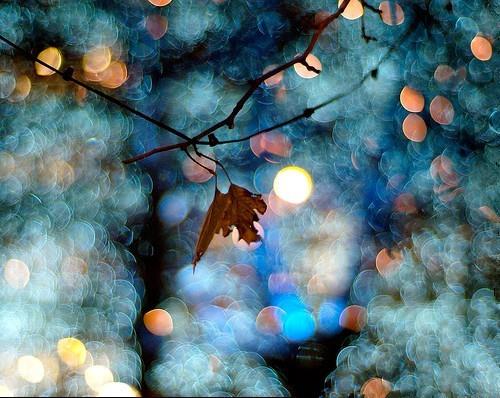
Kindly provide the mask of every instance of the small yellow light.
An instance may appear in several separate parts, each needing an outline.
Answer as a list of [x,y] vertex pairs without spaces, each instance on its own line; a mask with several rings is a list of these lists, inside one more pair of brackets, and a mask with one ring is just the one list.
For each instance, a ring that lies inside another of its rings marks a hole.
[[57,351],[60,358],[67,366],[74,368],[80,366],[85,362],[86,356],[86,349],[84,344],[79,340],[75,338],[70,337],[68,338],[64,338],[59,340],[57,344]]
[[[61,53],[57,48],[53,47],[48,47],[39,53],[37,58],[42,61],[56,69],[60,68],[62,64],[62,57]],[[54,71],[35,61],[35,70],[37,75],[43,76],[47,76],[51,75],[55,73]]]
[[44,377],[45,373],[44,367],[42,362],[37,358],[30,355],[26,355],[18,358],[17,363],[17,371],[21,378],[25,380],[30,383],[38,383],[42,381]]
[[90,367],[85,370],[85,380],[89,387],[96,392],[99,392],[104,385],[107,384],[112,383],[114,380],[113,374],[108,367],[100,365],[96,365]]
[[311,177],[307,171],[297,166],[289,166],[280,170],[275,177],[273,187],[276,194],[279,198],[289,203],[298,204],[305,202],[310,197],[313,186],[313,182]]
[[136,389],[129,385],[121,382],[111,382],[103,385],[99,392],[98,396],[101,397],[140,397],[140,393]]

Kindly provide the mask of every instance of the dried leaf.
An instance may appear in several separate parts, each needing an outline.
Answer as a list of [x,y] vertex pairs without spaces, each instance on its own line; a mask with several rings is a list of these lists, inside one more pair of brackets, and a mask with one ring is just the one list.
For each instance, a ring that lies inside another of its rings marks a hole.
[[196,246],[193,262],[193,272],[196,264],[204,254],[213,238],[214,234],[219,233],[222,228],[223,237],[227,237],[235,226],[238,230],[240,238],[244,240],[249,244],[260,240],[258,232],[253,223],[259,220],[258,212],[263,215],[268,208],[260,195],[254,194],[242,187],[232,184],[226,194],[222,193],[216,188],[213,202],[209,208],[202,226]]

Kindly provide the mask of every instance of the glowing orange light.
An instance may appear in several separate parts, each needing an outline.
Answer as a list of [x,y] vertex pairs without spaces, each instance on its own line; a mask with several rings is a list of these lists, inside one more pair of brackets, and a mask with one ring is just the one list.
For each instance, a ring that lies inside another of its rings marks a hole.
[[165,336],[171,334],[173,330],[173,321],[171,315],[166,311],[162,309],[153,309],[145,314],[143,318],[144,324],[148,331],[155,335],[160,336]]
[[91,49],[83,56],[82,63],[83,71],[91,73],[98,73],[102,72],[108,68],[111,62],[111,52],[109,48],[103,46],[99,46]]
[[396,2],[382,1],[379,6],[379,10],[382,11],[380,15],[384,23],[388,25],[399,25],[403,23],[405,18],[404,12],[400,5]]
[[402,105],[407,111],[412,112],[420,112],[424,109],[424,105],[425,101],[423,95],[419,91],[412,88],[406,85],[402,90],[400,94],[400,101]]
[[443,125],[447,125],[451,124],[454,118],[454,109],[452,103],[446,98],[442,96],[437,96],[430,102],[430,112],[432,119],[438,123]]
[[[62,64],[62,57],[61,53],[56,47],[50,47],[45,49],[38,54],[37,58],[54,68],[59,69]],[[37,75],[43,76],[47,76],[51,75],[55,73],[54,71],[48,68],[37,62],[35,62],[35,70]]]
[[486,38],[482,36],[478,35],[470,42],[470,47],[473,54],[477,59],[482,61],[486,61],[490,60],[493,54],[493,50],[492,43]]
[[162,7],[167,5],[171,3],[172,0],[148,0],[151,4],[157,6]]
[[347,329],[351,330],[355,332],[359,332],[363,328],[366,323],[366,310],[364,307],[357,305],[352,305],[345,308],[342,312],[339,320],[339,324],[343,327]]
[[425,139],[427,132],[427,127],[424,120],[420,116],[416,114],[408,114],[404,120],[402,127],[404,135],[410,140],[416,142],[421,142]]
[[168,27],[168,21],[166,17],[158,14],[155,14],[147,16],[145,24],[146,28],[150,35],[155,41],[163,37],[167,31]]
[[[362,3],[358,0],[351,0],[341,15],[345,18],[350,20],[354,20],[361,17],[364,13],[364,9]],[[346,0],[339,0],[338,2],[338,6],[339,6]]]
[[101,79],[100,84],[104,87],[112,89],[115,89],[121,86],[126,81],[128,77],[128,73],[126,65],[120,61],[113,61],[104,71],[98,74]]
[[21,75],[16,78],[16,85],[14,90],[8,99],[12,102],[18,102],[23,100],[29,95],[32,86],[30,78],[26,75]]
[[372,378],[363,384],[361,390],[361,394],[366,398],[384,398],[392,391],[391,385],[389,382],[381,378]]
[[[300,77],[308,79],[314,78],[319,75],[313,70],[308,70],[306,66],[300,63],[294,64],[294,68],[296,72]],[[322,65],[320,61],[317,57],[310,53],[306,58],[306,62],[309,66],[314,68],[320,71],[322,70]]]

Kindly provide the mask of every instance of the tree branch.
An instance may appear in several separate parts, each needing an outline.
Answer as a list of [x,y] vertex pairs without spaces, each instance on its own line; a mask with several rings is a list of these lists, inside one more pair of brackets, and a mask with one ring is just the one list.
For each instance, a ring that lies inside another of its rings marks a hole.
[[86,89],[134,114],[155,125],[191,143],[192,139],[183,133],[133,108],[121,101],[87,84],[73,77],[74,70],[70,66],[62,71],[43,61],[34,56],[30,53],[0,34],[0,40],[1,40],[19,52],[26,58],[40,64],[54,72],[60,76],[66,81],[70,81]]
[[[329,24],[338,18],[349,4],[350,0],[344,0],[336,12],[327,17],[319,23],[312,37],[308,46],[303,53],[291,60],[263,74],[256,79],[249,82],[250,86],[237,103],[229,115],[224,119],[220,121],[198,134],[192,139],[196,142],[224,126],[226,126],[231,129],[234,128],[234,122],[236,117],[242,109],[244,105],[256,90],[264,81],[289,68],[298,63],[304,64],[307,68],[306,58],[313,50],[320,36]],[[317,73],[320,71],[314,71]]]

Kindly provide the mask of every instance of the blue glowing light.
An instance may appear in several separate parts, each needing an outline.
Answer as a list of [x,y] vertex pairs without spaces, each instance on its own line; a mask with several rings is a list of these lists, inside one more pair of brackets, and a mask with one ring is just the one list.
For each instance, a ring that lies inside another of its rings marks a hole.
[[311,314],[307,311],[303,310],[297,310],[286,315],[284,326],[284,334],[289,340],[294,341],[303,341],[308,339],[314,335],[316,327],[315,321]]

